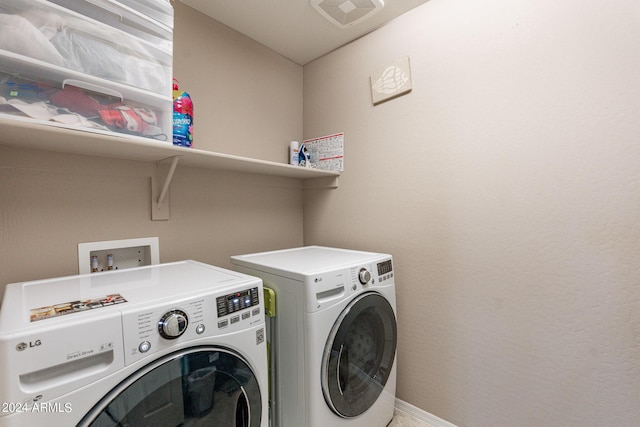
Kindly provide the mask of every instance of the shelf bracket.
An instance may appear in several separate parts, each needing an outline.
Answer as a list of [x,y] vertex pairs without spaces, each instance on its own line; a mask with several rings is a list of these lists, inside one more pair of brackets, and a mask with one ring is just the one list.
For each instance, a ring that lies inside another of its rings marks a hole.
[[[169,188],[176,168],[181,156],[176,156],[165,159],[156,162],[155,175],[151,177],[151,200],[152,220],[169,220]],[[159,186],[159,182],[163,182],[162,188]]]
[[330,177],[310,178],[304,180],[304,190],[323,189],[337,189],[338,187],[339,176]]

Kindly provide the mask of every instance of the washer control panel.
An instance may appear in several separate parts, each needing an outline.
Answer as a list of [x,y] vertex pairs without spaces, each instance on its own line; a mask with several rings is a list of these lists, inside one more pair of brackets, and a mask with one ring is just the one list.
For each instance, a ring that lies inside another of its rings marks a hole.
[[245,309],[259,304],[258,287],[247,289],[242,291],[231,293],[227,295],[218,297],[216,300],[217,304],[217,313],[219,318]]
[[221,292],[212,293],[193,298],[187,298],[150,306],[122,312],[125,359],[126,365],[184,342],[204,338],[209,338],[242,330],[264,323],[264,311],[262,307],[261,287],[251,286],[231,293],[221,295]]
[[239,324],[240,322],[249,320],[256,316],[263,316],[260,306],[259,288],[252,288],[218,297],[216,298],[218,320],[217,324],[218,328],[225,328],[231,325]]

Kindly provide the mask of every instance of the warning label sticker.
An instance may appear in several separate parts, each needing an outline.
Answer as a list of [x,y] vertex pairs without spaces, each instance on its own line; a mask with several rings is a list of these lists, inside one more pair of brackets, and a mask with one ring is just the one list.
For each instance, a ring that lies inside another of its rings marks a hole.
[[111,294],[104,296],[80,301],[80,300],[62,303],[43,307],[35,308],[30,310],[30,321],[32,322],[75,313],[110,306],[127,302],[120,294]]

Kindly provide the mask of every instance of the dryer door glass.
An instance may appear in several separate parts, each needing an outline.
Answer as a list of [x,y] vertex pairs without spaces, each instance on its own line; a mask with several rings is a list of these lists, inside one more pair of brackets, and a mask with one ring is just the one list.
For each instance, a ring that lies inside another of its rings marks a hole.
[[373,405],[382,392],[391,372],[396,351],[397,335],[396,321],[393,309],[386,299],[378,293],[364,293],[352,301],[343,311],[332,329],[325,347],[322,364],[322,385],[325,401],[334,412],[344,418],[356,417]]
[[262,406],[259,385],[251,368],[240,356],[227,350],[213,347],[197,347],[170,354],[145,367],[122,382],[89,412],[79,425],[96,427],[117,426],[139,426],[172,427],[180,426],[259,427],[261,423]]

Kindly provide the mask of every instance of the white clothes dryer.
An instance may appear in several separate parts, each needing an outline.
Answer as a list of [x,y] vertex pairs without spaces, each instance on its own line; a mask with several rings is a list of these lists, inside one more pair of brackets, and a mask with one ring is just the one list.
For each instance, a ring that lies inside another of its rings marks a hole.
[[275,369],[275,383],[271,390],[273,394],[272,423],[273,427],[384,427],[392,420],[395,405],[396,367],[395,361],[397,338],[395,289],[392,255],[313,246],[231,257],[235,270],[262,278],[265,286],[274,289],[276,296],[276,315],[269,335],[272,339],[272,363]]
[[268,427],[267,373],[268,374],[262,281],[258,278],[192,261],[183,261],[131,269],[12,284],[6,287],[0,315],[0,401],[4,405],[0,414],[0,427],[138,426],[231,426]]

